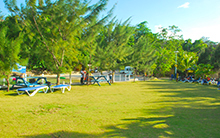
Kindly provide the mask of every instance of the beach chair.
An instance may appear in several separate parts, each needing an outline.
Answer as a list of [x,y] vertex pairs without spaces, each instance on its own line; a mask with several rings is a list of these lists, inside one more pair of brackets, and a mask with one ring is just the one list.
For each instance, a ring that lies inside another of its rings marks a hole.
[[185,83],[187,82],[191,82],[192,81],[186,78],[181,81]]
[[18,96],[19,95],[20,95],[26,92],[29,96],[33,96],[38,92],[41,90],[45,93],[47,93],[49,87],[47,86],[36,86],[38,87],[33,87],[21,88],[17,89]]
[[59,84],[61,85],[52,86],[51,88],[51,92],[54,92],[55,89],[61,89],[61,92],[64,93],[66,88],[69,92],[71,89],[71,85]]
[[202,79],[201,83],[202,85],[207,84],[208,86],[211,82],[211,80],[207,81],[209,80],[203,79]]
[[200,83],[201,79],[201,77],[199,78],[196,80],[197,79],[193,79],[189,82],[192,83]]
[[217,84],[218,87],[220,87],[220,81],[218,81]]

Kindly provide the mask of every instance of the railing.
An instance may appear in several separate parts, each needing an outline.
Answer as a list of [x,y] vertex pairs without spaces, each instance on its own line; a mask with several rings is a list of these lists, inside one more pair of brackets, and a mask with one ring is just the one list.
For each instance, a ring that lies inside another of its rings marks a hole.
[[[114,82],[128,81],[130,81],[131,77],[131,75],[129,75],[123,74],[115,73],[113,77]],[[102,74],[104,76],[106,76],[107,80],[111,79],[109,78],[111,77],[107,74]],[[92,74],[95,76],[97,76],[101,75],[101,74],[97,73]]]
[[114,82],[128,81],[130,81],[131,77],[131,75],[121,74],[114,74],[114,78],[113,76],[114,80]]

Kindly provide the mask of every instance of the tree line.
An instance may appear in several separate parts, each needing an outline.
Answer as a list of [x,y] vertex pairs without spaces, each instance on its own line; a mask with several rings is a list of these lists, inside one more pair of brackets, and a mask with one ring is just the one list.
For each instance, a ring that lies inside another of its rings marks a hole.
[[177,26],[173,25],[166,28],[161,28],[161,33],[152,33],[151,29],[147,26],[147,21],[134,25],[130,24],[130,18],[125,21],[118,20],[113,14],[114,6],[104,15],[102,15],[109,0],[101,0],[94,4],[90,4],[87,0],[59,0],[55,1],[47,0],[28,0],[23,4],[18,7],[15,0],[4,0],[5,5],[11,14],[5,17],[1,14],[0,31],[0,68],[3,76],[8,80],[11,74],[12,68],[16,68],[16,62],[26,66],[30,70],[46,70],[51,72],[57,74],[57,84],[60,84],[60,73],[69,72],[83,66],[89,69],[88,64],[92,66],[90,68],[98,67],[101,70],[109,70],[114,71],[128,65],[134,67],[136,73],[153,74],[159,77],[164,76],[175,66],[175,55],[174,51],[178,51],[177,58],[178,72],[186,73],[187,69],[192,68],[197,71],[197,75],[204,75],[206,67],[206,74],[210,73],[210,69],[214,71],[220,69],[220,44],[209,40],[204,37],[194,42],[191,39],[185,40],[177,33],[181,31]]

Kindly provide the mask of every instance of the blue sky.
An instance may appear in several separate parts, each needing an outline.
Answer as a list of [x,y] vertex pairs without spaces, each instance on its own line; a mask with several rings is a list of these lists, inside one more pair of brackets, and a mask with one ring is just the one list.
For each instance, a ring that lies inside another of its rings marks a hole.
[[[184,39],[190,38],[194,40],[200,39],[202,36],[209,37],[210,40],[216,42],[220,42],[220,0],[109,0],[108,6],[106,7],[108,11],[117,2],[116,8],[114,10],[114,14],[119,20],[124,21],[130,17],[131,17],[131,24],[136,25],[144,21],[148,21],[148,27],[155,33],[159,31],[157,28],[160,27],[167,27],[173,25],[178,26],[182,31]],[[4,7],[3,0],[0,3],[0,10],[3,11],[3,14],[7,14],[7,10]],[[93,3],[99,0],[92,0]],[[18,3],[23,0],[17,1]]]

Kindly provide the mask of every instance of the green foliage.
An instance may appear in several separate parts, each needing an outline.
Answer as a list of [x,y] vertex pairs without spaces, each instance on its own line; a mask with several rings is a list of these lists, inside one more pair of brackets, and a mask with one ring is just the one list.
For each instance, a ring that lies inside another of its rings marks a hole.
[[213,50],[213,54],[211,58],[211,62],[214,67],[216,70],[219,69],[220,69],[220,42],[216,47],[214,51]]
[[139,38],[143,37],[141,36],[145,36],[153,33],[151,31],[147,26],[147,21],[143,21],[145,22],[142,22],[136,26],[135,35],[134,34],[135,38],[135,42],[137,42]]
[[98,43],[96,51],[95,60],[96,58],[97,65],[99,65],[101,69],[106,69],[115,70],[121,67],[126,57],[131,54],[132,51],[130,45],[129,47],[128,42],[132,39],[130,39],[132,36],[134,32],[134,28],[129,25],[129,19],[124,22],[123,23],[119,22],[113,18],[103,29],[98,37],[97,41]]
[[8,72],[12,71],[12,68],[14,68],[16,63],[19,62],[19,56],[18,56],[20,49],[20,45],[22,41],[22,38],[21,31],[18,25],[14,22],[12,22],[12,20],[14,21],[17,19],[14,17],[7,17],[5,21],[0,23],[0,55],[1,59],[0,61],[1,71]]
[[208,45],[201,39],[197,40],[196,39],[194,43],[193,44],[191,39],[190,39],[186,40],[185,41],[182,45],[183,50],[185,51],[197,53],[198,56],[200,56],[200,54],[204,52]]
[[181,52],[183,51],[179,52],[178,60],[177,64],[178,62],[178,70],[182,71],[183,72],[187,73],[187,69],[191,68],[195,66],[196,66],[198,59],[198,55],[197,57],[196,53],[190,52]]
[[211,70],[215,67],[213,66],[212,66],[209,64],[199,64],[197,67],[196,73],[195,71],[196,76],[200,76],[204,78],[207,76],[205,75],[209,75],[215,73]]
[[[97,45],[98,44],[96,40],[97,40],[99,34],[103,28],[105,23],[106,23],[108,18],[111,17],[111,12],[108,12],[110,13],[103,18],[99,20],[98,20],[96,16],[92,21],[91,18],[89,23],[85,28],[85,29],[82,33],[79,39],[79,45],[78,43],[79,49],[79,53],[77,57],[78,59],[79,64],[83,65],[88,70],[91,68],[96,67],[98,63],[95,57],[96,53]],[[91,64],[91,66],[89,67],[88,68],[88,64]]]
[[134,36],[135,36],[135,41],[134,45],[132,45],[132,53],[128,58],[127,64],[132,66],[137,70],[134,72],[141,72],[145,73],[148,72],[148,73],[152,72],[155,66],[154,67],[157,58],[156,56],[156,52],[155,45],[157,40],[156,38],[151,31],[147,26],[147,22],[143,22],[139,24],[138,24],[136,28]]
[[185,40],[185,41],[182,45],[184,51],[186,51],[190,52],[190,48],[192,47],[192,40],[190,39],[189,39]]
[[204,52],[204,51],[207,46],[207,44],[202,41],[204,40],[199,39],[201,40],[195,40],[195,41],[192,45],[190,49],[191,52],[196,52],[198,56],[199,55],[203,52]]
[[175,62],[175,56],[174,51],[167,50],[163,48],[160,48],[157,53],[157,60],[156,62],[157,66],[155,70],[154,69],[154,73],[158,75],[158,76],[163,75],[171,69]]
[[17,68],[16,63],[19,63],[20,61],[19,55],[20,49],[20,45],[22,42],[22,34],[20,33],[21,31],[17,23],[12,21],[17,21],[16,17],[7,17],[5,21],[0,23],[0,63],[0,71],[1,75],[4,75],[1,77],[5,77],[8,83],[8,92],[9,90],[9,78],[13,68]]
[[211,59],[214,53],[215,49],[213,46],[209,46],[211,47],[207,47],[204,52],[201,53],[199,57],[198,64],[202,63],[205,64],[212,64],[212,63]]
[[172,25],[174,26],[169,26],[169,28],[162,28],[162,29],[161,33],[157,35],[158,39],[159,39],[156,45],[157,53],[157,63],[156,61],[157,66],[154,72],[158,76],[164,76],[166,72],[168,72],[171,70],[175,63],[175,55],[174,51],[182,51],[182,45],[184,42],[181,35],[180,37],[178,34],[181,30],[177,28],[179,27]]
[[[139,72],[153,72],[159,76],[163,76],[173,68],[175,63],[175,56],[174,51],[179,51],[178,58],[178,70],[183,71],[196,64],[197,58],[199,57],[198,65],[200,63],[213,65],[216,70],[220,68],[219,59],[219,45],[211,41],[204,37],[194,42],[190,39],[184,41],[179,33],[181,30],[175,25],[165,28],[161,27],[161,33],[153,34],[147,26],[147,21],[142,22],[135,26],[129,25],[130,18],[123,22],[119,22],[115,17],[109,21],[114,7],[102,18],[100,18],[101,11],[105,10],[108,0],[100,0],[96,3],[92,5],[86,0],[60,0],[56,1],[46,0],[27,0],[25,4],[18,7],[15,0],[4,0],[5,5],[14,17],[7,17],[8,28],[12,30],[6,37],[14,40],[19,37],[19,33],[22,29],[23,37],[18,55],[19,62],[24,64],[28,63],[27,67],[31,70],[37,70],[42,71],[46,70],[58,74],[68,72],[77,66],[83,66],[88,68],[87,65],[91,64],[92,68],[97,67],[102,70],[116,70],[128,65],[135,67]],[[59,84],[59,76],[57,82]]]
[[[87,43],[95,36],[94,30],[98,28],[98,25],[104,23],[106,18],[111,14],[109,13],[103,20],[97,21],[99,14],[104,8],[108,2],[105,0],[101,0],[94,5],[88,6],[89,4],[86,0],[82,1],[76,0],[66,0],[68,1],[61,0],[53,2],[49,0],[41,1],[40,0],[38,4],[35,0],[30,1],[26,1],[26,5],[21,7],[20,9],[17,7],[15,1],[11,1],[5,0],[5,3],[8,9],[14,14],[18,15],[23,22],[26,27],[26,31],[28,35],[26,42],[29,43],[28,40],[32,40],[31,43],[31,48],[38,51],[36,52],[31,51],[29,57],[33,58],[37,58],[38,62],[33,67],[41,68],[45,68],[45,67],[49,70],[51,70],[58,75],[74,67],[72,67],[78,60],[78,43],[82,47],[90,47],[91,43]],[[59,85],[59,76],[57,82]]]

